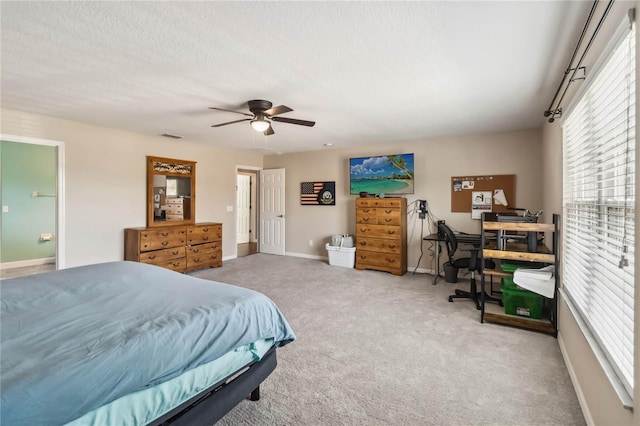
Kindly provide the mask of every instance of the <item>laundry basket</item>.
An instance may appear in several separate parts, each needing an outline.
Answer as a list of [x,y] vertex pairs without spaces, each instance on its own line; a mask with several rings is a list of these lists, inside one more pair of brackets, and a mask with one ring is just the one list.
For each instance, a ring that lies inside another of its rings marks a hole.
[[353,268],[355,263],[355,255],[356,247],[347,247],[333,246],[328,243],[325,246],[328,253],[329,261],[330,266],[339,266],[344,267]]

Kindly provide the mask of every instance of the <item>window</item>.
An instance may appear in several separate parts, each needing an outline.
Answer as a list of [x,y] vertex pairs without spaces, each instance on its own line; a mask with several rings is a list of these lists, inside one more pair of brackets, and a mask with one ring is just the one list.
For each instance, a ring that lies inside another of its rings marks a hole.
[[589,340],[595,344],[594,351],[602,362],[622,400],[630,404],[634,380],[634,293],[635,147],[635,29],[629,19],[619,30],[576,97],[564,121],[563,134],[563,292],[578,321],[586,326]]

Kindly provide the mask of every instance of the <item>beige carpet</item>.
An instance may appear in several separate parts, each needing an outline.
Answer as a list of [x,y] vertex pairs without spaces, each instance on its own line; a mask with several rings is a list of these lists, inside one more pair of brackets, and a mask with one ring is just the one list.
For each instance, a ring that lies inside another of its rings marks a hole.
[[573,425],[585,425],[584,419],[555,338],[534,332],[479,322],[479,313],[467,299],[449,304],[447,297],[456,287],[465,288],[467,283],[450,284],[441,280],[433,287],[431,276],[408,273],[401,277],[375,271],[361,271],[333,266],[317,260],[258,254],[225,262],[222,268],[197,271],[191,275],[259,290],[277,303],[296,333],[298,340],[278,350],[279,366],[262,385],[260,402],[244,401],[220,421],[219,425]]

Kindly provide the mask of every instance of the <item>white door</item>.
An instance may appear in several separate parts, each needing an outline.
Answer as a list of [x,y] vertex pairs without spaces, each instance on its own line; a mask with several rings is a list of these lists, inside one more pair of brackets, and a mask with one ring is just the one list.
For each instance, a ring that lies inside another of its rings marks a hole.
[[247,175],[237,175],[237,210],[236,208],[237,216],[237,244],[248,243],[250,240],[250,210],[251,188],[250,183],[251,177]]
[[260,202],[260,252],[270,254],[285,255],[285,169],[270,169],[260,171],[260,189],[261,193]]

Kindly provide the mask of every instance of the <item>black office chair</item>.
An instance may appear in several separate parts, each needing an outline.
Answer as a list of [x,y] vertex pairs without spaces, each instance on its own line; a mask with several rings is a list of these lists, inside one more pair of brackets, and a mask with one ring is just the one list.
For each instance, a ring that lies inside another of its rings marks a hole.
[[[469,257],[454,259],[455,254],[458,249],[458,241],[454,232],[446,224],[438,224],[438,231],[444,236],[450,265],[457,269],[467,269],[471,272],[470,289],[471,290],[467,291],[456,289],[455,294],[448,297],[449,302],[453,302],[453,299],[457,299],[464,298],[473,300],[477,309],[481,309],[480,304],[481,293],[478,291],[474,273],[481,270],[481,263],[479,257],[480,246],[467,249],[470,253]],[[484,259],[484,265],[486,269],[495,269],[495,263],[489,259]],[[493,301],[501,304],[500,300],[485,294],[485,301]]]

